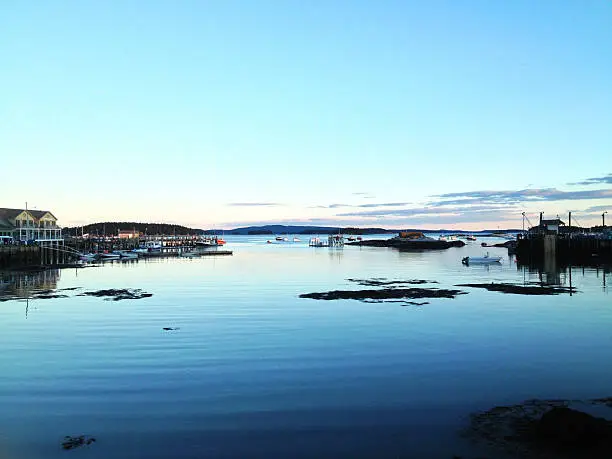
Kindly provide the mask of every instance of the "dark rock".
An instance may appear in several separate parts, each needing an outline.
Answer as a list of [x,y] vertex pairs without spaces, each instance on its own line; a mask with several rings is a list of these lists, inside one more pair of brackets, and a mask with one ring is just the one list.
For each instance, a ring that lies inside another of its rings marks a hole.
[[507,294],[538,295],[556,295],[564,293],[577,293],[577,291],[574,287],[548,286],[521,285],[502,283],[472,283],[470,284],[458,284],[457,287],[461,287],[482,288],[491,291],[501,292]]
[[395,238],[384,240],[368,240],[352,242],[347,243],[346,245],[366,246],[375,247],[390,247],[405,251],[436,250],[443,250],[452,247],[461,247],[465,246],[465,242],[459,240],[453,241],[442,241],[434,239],[426,240],[410,240]]
[[153,294],[144,292],[139,289],[106,289],[102,290],[88,292],[85,292],[77,296],[86,296],[103,297],[107,297],[104,299],[116,301],[128,299],[138,299],[147,298],[153,296]]
[[363,286],[383,286],[406,285],[416,285],[430,283],[439,283],[436,281],[432,281],[416,279],[403,281],[399,280],[393,281],[389,281],[385,278],[365,279],[357,279],[349,278],[348,281],[356,283]]
[[610,423],[604,419],[595,417],[583,412],[566,407],[554,407],[543,415],[539,421],[537,421],[534,433],[536,441],[544,442],[557,449],[570,448],[590,448],[597,445],[612,433]]
[[89,445],[95,442],[96,438],[84,435],[81,435],[77,437],[68,436],[64,437],[64,439],[61,445],[63,449],[68,450],[84,446]]
[[376,290],[358,290],[354,291],[344,290],[337,290],[325,292],[319,292],[303,294],[299,295],[300,298],[307,298],[321,300],[353,299],[362,301],[400,299],[440,298],[454,298],[458,295],[467,293],[462,291],[457,290],[426,288],[387,288]]

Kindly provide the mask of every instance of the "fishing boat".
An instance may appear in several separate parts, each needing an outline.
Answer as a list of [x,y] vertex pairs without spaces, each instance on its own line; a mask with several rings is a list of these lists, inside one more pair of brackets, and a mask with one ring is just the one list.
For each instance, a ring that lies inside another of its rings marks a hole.
[[136,254],[145,254],[162,253],[162,245],[161,241],[147,241],[138,248],[133,250]]
[[480,257],[464,257],[461,262],[466,265],[473,264],[492,264],[501,262],[502,257],[491,257],[487,251],[486,256]]
[[206,237],[208,238],[203,238],[196,241],[195,244],[198,247],[215,247],[219,245],[217,240],[214,238],[210,238]]

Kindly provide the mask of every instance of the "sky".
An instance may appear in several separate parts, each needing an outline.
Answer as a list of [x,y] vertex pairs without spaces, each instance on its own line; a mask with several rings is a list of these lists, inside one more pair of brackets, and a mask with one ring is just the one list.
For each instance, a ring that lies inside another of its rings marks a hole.
[[200,228],[225,228],[264,223],[309,224],[397,228],[521,228],[523,211],[535,222],[540,211],[550,218],[573,211],[573,220],[584,226],[601,223],[601,214],[612,206],[612,2],[597,0],[515,0],[511,2],[481,0],[364,1],[360,0],[237,0],[219,1],[191,0],[3,1],[0,8],[0,207],[51,209],[63,227],[110,220],[177,223]]

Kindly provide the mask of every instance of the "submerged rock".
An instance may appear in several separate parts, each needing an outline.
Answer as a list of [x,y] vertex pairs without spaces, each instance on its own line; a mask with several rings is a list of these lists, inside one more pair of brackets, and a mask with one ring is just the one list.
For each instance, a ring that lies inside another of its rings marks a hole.
[[583,404],[608,405],[608,399],[598,399],[585,402],[565,400],[531,400],[517,405],[496,407],[489,410],[471,415],[471,423],[466,435],[512,454],[510,457],[531,458],[558,458],[575,459],[579,458],[606,459],[612,457],[612,422],[568,406]]
[[566,293],[575,293],[578,291],[573,287],[547,286],[522,285],[503,283],[472,283],[470,284],[458,284],[457,287],[461,287],[482,288],[491,291],[495,291],[510,294],[535,295],[556,295]]
[[144,292],[140,289],[105,289],[103,290],[93,291],[89,292],[85,292],[77,296],[84,296],[105,297],[106,300],[118,301],[128,299],[140,299],[154,296],[153,294]]
[[431,283],[439,283],[436,281],[432,281],[419,279],[405,280],[407,281],[397,280],[392,280],[390,281],[385,278],[361,279],[357,279],[349,278],[348,281],[356,283],[363,286],[384,286],[407,285],[415,285]]
[[95,442],[96,438],[85,435],[81,435],[76,437],[68,436],[64,437],[64,439],[61,445],[63,449],[68,450],[84,446],[89,445]]
[[380,302],[385,300],[400,299],[440,298],[454,298],[458,295],[467,293],[459,290],[427,288],[383,288],[385,289],[351,290],[336,290],[325,292],[320,292],[308,293],[299,295],[300,298],[307,298],[321,300],[329,300],[352,299],[369,302]]

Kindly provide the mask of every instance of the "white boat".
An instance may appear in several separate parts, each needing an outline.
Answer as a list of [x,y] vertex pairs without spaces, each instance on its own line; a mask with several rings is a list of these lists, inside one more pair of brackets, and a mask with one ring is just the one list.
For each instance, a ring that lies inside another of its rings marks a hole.
[[134,250],[135,253],[140,254],[156,253],[157,252],[161,253],[162,251],[162,245],[161,241],[147,241],[139,248]]
[[112,260],[116,260],[120,259],[120,255],[115,253],[100,253],[99,256],[101,261]]
[[473,264],[487,264],[500,263],[502,258],[503,257],[491,257],[488,252],[485,256],[481,257],[464,257],[461,262],[466,265]]
[[118,255],[122,259],[137,259],[138,257],[138,253],[131,251],[122,250],[118,250],[113,252],[113,253]]
[[468,241],[475,241],[477,240],[475,236],[471,235],[466,236],[466,238]]
[[276,236],[275,239],[277,241],[282,241],[285,239],[281,236]]
[[98,257],[98,255],[94,253],[88,253],[86,254],[80,254],[79,256],[79,260],[86,262],[95,261]]
[[293,242],[301,242],[300,238],[296,237],[294,237],[293,240]]

